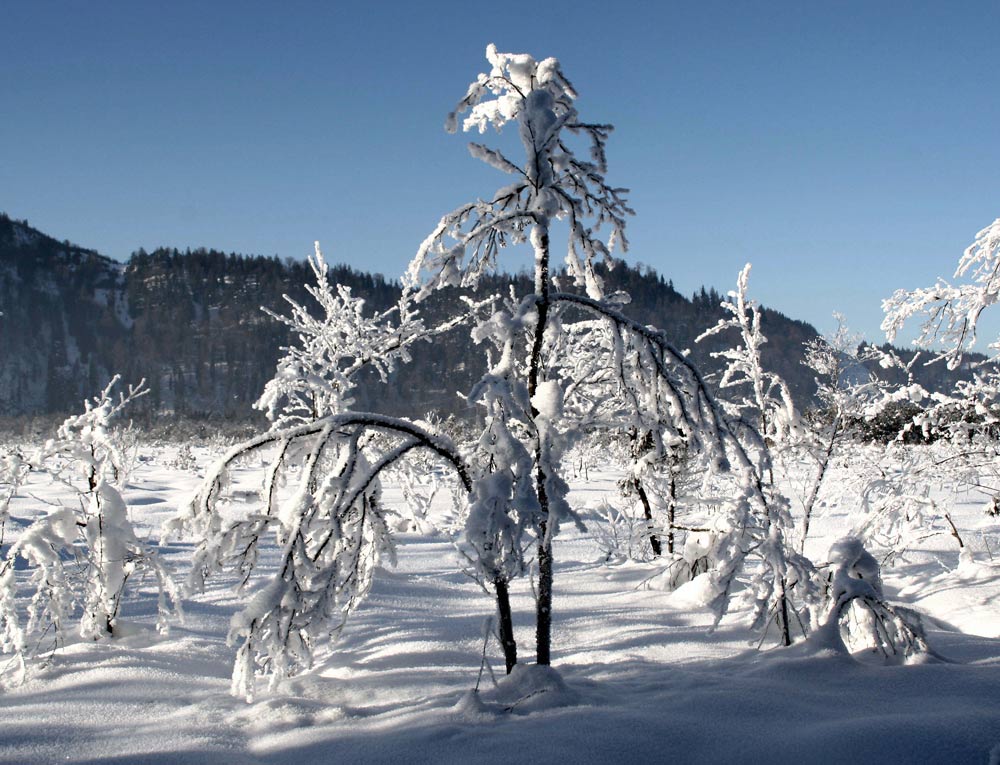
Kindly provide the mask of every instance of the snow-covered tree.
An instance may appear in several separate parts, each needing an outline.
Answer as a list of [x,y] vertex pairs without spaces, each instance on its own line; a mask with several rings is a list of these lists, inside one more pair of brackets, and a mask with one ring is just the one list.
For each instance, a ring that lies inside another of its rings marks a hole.
[[[492,367],[469,397],[487,412],[486,443],[494,446],[489,465],[496,487],[488,493],[490,520],[474,513],[473,532],[502,528],[511,535],[504,550],[524,549],[519,533],[530,530],[535,538],[538,581],[536,616],[536,662],[550,664],[553,581],[553,541],[563,521],[578,520],[568,503],[562,461],[574,439],[587,427],[609,427],[651,434],[653,455],[676,445],[704,454],[717,471],[735,464],[747,515],[760,515],[763,494],[752,463],[693,365],[669,343],[664,333],[631,320],[620,310],[628,296],[606,296],[595,263],[608,263],[613,247],[628,248],[623,229],[630,213],[623,189],[608,184],[605,146],[612,126],[582,121],[576,108],[577,94],[554,58],[538,61],[529,55],[500,53],[491,44],[486,51],[491,70],[478,76],[445,125],[454,131],[463,112],[465,130],[515,125],[525,154],[520,161],[479,143],[469,144],[472,155],[513,178],[487,199],[469,203],[444,216],[421,246],[407,273],[406,284],[420,299],[443,286],[475,286],[482,275],[495,267],[502,248],[528,242],[534,254],[534,292],[513,299],[477,328],[474,339],[491,342]],[[717,604],[727,601],[733,582],[755,543],[734,533],[725,566],[717,572]],[[551,237],[557,219],[566,223],[566,277],[557,276],[552,262]],[[583,141],[589,157],[581,159],[575,141]],[[731,528],[748,528],[745,517]],[[572,328],[583,317],[589,323]]]
[[[940,278],[933,287],[897,291],[883,302],[884,318],[882,328],[891,342],[909,319],[919,315],[923,320],[916,344],[927,347],[940,342],[944,347],[937,353],[953,370],[961,364],[963,356],[976,343],[978,323],[983,311],[997,303],[1000,298],[1000,217],[978,232],[959,260],[953,279],[962,281],[953,285]],[[1000,386],[995,368],[987,366],[978,370],[973,381],[960,382],[951,396],[935,394],[923,411],[917,414],[911,427],[918,427],[924,435],[942,437],[951,444],[951,454],[943,459],[951,475],[964,475],[968,485],[980,492],[997,473],[995,466],[995,433],[989,432],[995,419],[996,393]],[[962,548],[961,537],[945,512],[944,517]],[[986,491],[991,507],[997,507],[997,493]],[[994,353],[1000,351],[999,339],[989,346]],[[914,389],[913,397],[920,393]]]
[[[576,94],[554,58],[538,61],[525,54],[501,54],[491,45],[486,51],[492,70],[478,77],[447,122],[451,130],[465,111],[465,129],[516,124],[526,157],[518,163],[484,144],[471,144],[471,154],[514,178],[486,201],[476,201],[444,216],[410,263],[398,314],[369,317],[349,294],[326,285],[318,256],[314,266],[319,284],[313,294],[326,313],[316,319],[296,304],[287,322],[297,336],[260,404],[271,413],[272,430],[235,447],[213,468],[180,522],[199,536],[193,584],[217,569],[236,570],[245,585],[255,570],[263,538],[273,535],[281,549],[278,571],[260,586],[232,627],[231,638],[241,642],[233,690],[250,696],[257,676],[269,672],[274,680],[310,665],[318,637],[336,629],[369,589],[377,561],[392,559],[392,538],[378,479],[418,448],[436,456],[456,477],[469,501],[462,547],[473,575],[497,598],[499,636],[509,672],[518,659],[508,587],[529,566],[531,545],[537,570],[536,661],[550,664],[554,541],[562,522],[579,520],[568,503],[562,460],[580,433],[596,429],[643,433],[643,459],[652,464],[673,448],[699,455],[712,472],[729,472],[737,495],[713,576],[714,602],[721,619],[736,577],[765,545],[768,504],[754,463],[697,370],[660,330],[636,322],[620,311],[628,296],[606,295],[595,263],[609,261],[613,246],[625,247],[626,191],[606,183],[605,145],[612,127],[580,120],[575,106]],[[472,339],[487,348],[488,370],[467,396],[484,417],[477,443],[464,450],[424,423],[346,410],[357,370],[368,364],[387,372],[413,341],[435,334],[420,324],[414,305],[445,286],[474,287],[506,246],[529,243],[535,255],[534,290],[525,296],[512,293],[473,328]],[[222,510],[228,481],[239,460],[268,450],[270,462],[260,505],[235,515]],[[566,276],[558,275],[551,262],[550,238],[556,220],[567,226]],[[580,157],[576,143],[583,141],[587,158]]]
[[[740,422],[749,424],[754,432],[772,444],[784,443],[794,436],[799,426],[798,418],[788,386],[778,374],[765,370],[762,361],[762,349],[767,340],[761,329],[761,312],[756,302],[748,298],[748,283],[751,266],[748,262],[738,275],[737,289],[728,293],[729,299],[720,304],[728,315],[698,337],[696,342],[721,333],[735,333],[739,341],[729,348],[712,354],[726,363],[718,388],[723,394],[732,391],[734,395],[723,395],[722,402]],[[773,469],[768,462],[770,451],[760,450],[760,473],[765,474]]]
[[[115,397],[116,376],[98,397],[85,403],[85,412],[65,419],[54,437],[32,454],[8,459],[4,479],[14,492],[33,473],[68,489],[72,499],[22,523],[23,528],[0,562],[0,647],[23,658],[38,647],[44,636],[55,648],[63,644],[70,622],[78,620],[80,636],[91,640],[114,634],[128,580],[140,574],[152,574],[159,586],[159,629],[166,630],[171,603],[178,605],[178,593],[154,548],[135,534],[121,490],[125,458],[111,427],[114,419],[135,399],[145,393],[142,383]],[[35,591],[24,615],[17,605],[19,559],[28,573],[27,585]]]

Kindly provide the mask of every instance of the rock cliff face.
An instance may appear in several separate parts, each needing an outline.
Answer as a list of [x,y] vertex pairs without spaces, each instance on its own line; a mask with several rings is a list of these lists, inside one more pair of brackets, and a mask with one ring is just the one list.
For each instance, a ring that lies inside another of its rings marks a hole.
[[[98,391],[115,372],[131,383],[146,378],[151,391],[134,411],[138,414],[168,413],[246,420],[255,416],[252,404],[273,372],[282,347],[289,341],[286,327],[260,311],[261,306],[284,313],[283,293],[307,305],[310,299],[302,287],[312,276],[303,262],[240,256],[211,251],[139,250],[125,265],[68,242],[59,242],[21,222],[0,216],[0,417],[78,410],[84,398]],[[364,380],[356,397],[356,407],[395,414],[464,413],[466,405],[456,392],[466,392],[485,369],[484,349],[469,342],[467,331],[458,330],[431,345],[417,345],[412,363],[398,370],[387,386],[374,379]],[[677,292],[669,281],[648,270],[619,265],[608,279],[633,297],[626,311],[638,320],[664,328],[678,348],[692,348],[692,358],[709,372],[718,364],[709,355],[727,342],[722,336],[696,346],[693,339],[721,317],[719,293],[704,289],[690,300]],[[762,325],[768,338],[763,361],[787,380],[800,405],[809,405],[814,389],[811,373],[802,364],[802,343],[817,334],[811,326],[765,308]],[[348,285],[375,310],[394,304],[399,286],[381,277],[338,265],[331,268],[331,280]],[[421,309],[430,323],[449,314],[458,304],[457,293],[446,291],[428,300]],[[507,293],[513,281],[516,292],[530,289],[525,276],[498,275],[481,286],[480,293]],[[949,380],[927,381],[939,388]]]

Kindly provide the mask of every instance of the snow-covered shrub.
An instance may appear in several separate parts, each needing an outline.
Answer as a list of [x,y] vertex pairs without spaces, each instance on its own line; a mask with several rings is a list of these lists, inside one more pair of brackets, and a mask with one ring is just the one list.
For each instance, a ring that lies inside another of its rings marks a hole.
[[781,645],[791,645],[793,619],[805,634],[805,615],[816,591],[813,563],[792,547],[789,537],[794,528],[789,501],[776,480],[776,456],[800,440],[802,428],[787,385],[781,377],[764,369],[760,352],[767,339],[761,331],[761,309],[747,296],[750,263],[738,275],[737,287],[721,305],[728,315],[697,339],[723,334],[733,335],[737,341],[728,349],[712,354],[726,362],[719,384],[723,404],[752,459],[749,480],[727,492],[729,498],[712,521],[717,547],[708,557],[719,564],[714,569],[726,584],[719,589],[717,600],[721,607],[731,590],[730,582],[746,557],[751,554],[759,561],[750,578],[755,626],[766,634],[771,623],[777,627]]
[[866,551],[861,540],[856,537],[846,537],[836,542],[829,551],[828,611],[824,621],[816,636],[817,641],[837,650],[870,651],[880,654],[887,660],[902,661],[928,654],[929,650],[919,615],[911,610],[892,606],[884,598],[879,564],[873,556]]
[[[129,579],[142,574],[151,574],[159,584],[159,629],[165,632],[171,603],[179,604],[176,589],[154,548],[137,536],[129,518],[120,483],[124,474],[121,441],[112,435],[112,422],[133,399],[146,392],[141,384],[114,398],[115,377],[100,395],[85,403],[85,412],[65,420],[55,436],[34,453],[5,462],[6,479],[15,491],[28,472],[41,475],[73,492],[73,499],[66,505],[39,511],[36,518],[24,520],[24,528],[0,561],[0,649],[15,652],[21,660],[42,647],[59,647],[64,643],[71,622],[78,622],[81,637],[92,639],[113,635]],[[34,592],[25,610],[18,606],[19,589],[26,584]],[[18,574],[26,570],[26,579]]]
[[834,313],[838,326],[833,335],[815,338],[806,343],[804,364],[814,372],[817,389],[815,394],[823,408],[812,417],[803,419],[804,432],[800,450],[814,463],[814,472],[810,479],[802,488],[802,526],[800,549],[804,549],[815,509],[824,489],[829,470],[849,436],[853,421],[860,420],[876,395],[876,383],[858,351],[862,340],[849,332],[843,316]]
[[661,530],[651,526],[649,522],[626,509],[616,507],[605,500],[594,511],[596,517],[588,527],[606,563],[616,563],[628,560],[648,561],[661,553],[654,553],[649,540],[658,536]]
[[[167,525],[170,531],[191,532],[198,541],[188,587],[199,591],[209,575],[222,570],[237,574],[240,591],[251,585],[263,545],[274,544],[281,550],[278,570],[254,585],[247,607],[233,619],[229,639],[239,645],[232,683],[233,693],[252,699],[259,676],[268,676],[272,685],[313,665],[316,642],[336,631],[369,591],[376,566],[394,562],[393,527],[396,515],[382,502],[381,479],[388,470],[405,477],[411,500],[421,503],[412,516],[414,523],[423,523],[435,489],[424,482],[428,469],[443,462],[449,475],[458,477],[467,493],[472,484],[464,460],[451,440],[423,424],[376,414],[347,411],[360,371],[371,366],[385,379],[397,364],[408,360],[410,346],[467,320],[463,314],[427,331],[407,295],[390,311],[369,315],[347,288],[328,283],[326,265],[318,246],[310,263],[317,283],[307,287],[323,311],[318,318],[293,300],[290,317],[276,316],[291,328],[293,338],[258,404],[273,423],[268,431],[230,447],[209,472],[191,504]],[[237,514],[230,511],[232,469],[248,459],[265,465],[263,490]],[[439,459],[406,468],[407,460],[420,449],[433,453]]]
[[[370,589],[377,565],[394,563],[394,547],[390,524],[391,510],[382,503],[380,475],[415,449],[427,449],[438,455],[468,489],[471,485],[465,465],[451,441],[410,422],[376,414],[351,412],[331,415],[311,423],[276,429],[232,448],[210,471],[193,501],[169,527],[193,532],[198,541],[189,585],[197,591],[212,573],[229,570],[238,576],[240,590],[247,588],[258,566],[261,546],[272,541],[280,548],[278,568],[261,583],[254,583],[247,606],[232,621],[229,639],[240,644],[231,682],[233,693],[253,698],[258,676],[270,676],[271,685],[312,665],[317,641],[337,631]],[[224,510],[232,469],[240,460],[269,453],[262,503],[234,517]],[[382,439],[369,439],[371,432],[381,433]]]
[[139,461],[139,456],[142,433],[140,429],[130,421],[127,425],[113,426],[109,431],[109,438],[113,445],[113,450],[116,454],[115,467],[116,473],[114,477],[117,484],[123,486],[128,483]]
[[851,533],[863,540],[868,547],[879,552],[883,563],[891,563],[924,540],[946,531],[941,524],[945,513],[931,495],[927,475],[922,475],[922,456],[903,446],[892,450],[897,456],[895,463],[880,476],[870,481],[861,495],[862,520]]

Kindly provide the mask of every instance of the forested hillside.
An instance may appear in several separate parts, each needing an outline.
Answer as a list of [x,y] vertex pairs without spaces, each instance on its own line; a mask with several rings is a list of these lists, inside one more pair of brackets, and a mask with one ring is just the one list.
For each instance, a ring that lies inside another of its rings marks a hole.
[[[130,382],[146,377],[151,392],[135,407],[140,416],[168,414],[246,420],[260,416],[250,407],[273,372],[282,346],[288,342],[287,328],[260,310],[285,311],[284,293],[308,305],[309,298],[302,286],[312,277],[303,261],[243,256],[213,251],[139,250],[125,265],[70,243],[57,241],[23,223],[0,214],[0,417],[72,411],[118,371]],[[373,378],[359,391],[357,407],[390,413],[434,411],[461,415],[466,405],[456,393],[467,391],[485,368],[484,349],[469,343],[467,331],[457,330],[430,345],[417,345],[412,363],[397,371],[388,386]],[[727,344],[723,335],[695,345],[694,339],[721,317],[721,294],[704,288],[689,299],[677,292],[670,281],[650,270],[619,263],[608,281],[631,295],[630,314],[641,321],[664,329],[678,348],[691,348],[693,358],[707,371],[719,367],[709,354]],[[764,363],[785,378],[800,406],[811,404],[814,387],[811,373],[801,364],[803,342],[817,335],[814,327],[765,308],[762,327],[769,340],[764,350]],[[393,305],[400,291],[396,282],[344,266],[333,266],[330,280],[347,285],[374,310]],[[527,275],[497,275],[481,284],[480,294],[507,293],[512,281],[521,295],[531,289]],[[453,314],[457,293],[447,289],[428,300],[421,309],[428,321]],[[927,386],[948,385],[943,364],[917,370]]]

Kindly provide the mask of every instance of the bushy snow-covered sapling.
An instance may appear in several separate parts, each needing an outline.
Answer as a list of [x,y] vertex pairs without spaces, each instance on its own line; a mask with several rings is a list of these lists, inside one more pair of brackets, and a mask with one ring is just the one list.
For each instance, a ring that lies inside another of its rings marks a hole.
[[[261,545],[272,537],[280,547],[278,569],[253,587],[249,603],[232,621],[229,640],[240,643],[232,680],[232,693],[253,699],[258,675],[270,675],[271,685],[312,665],[317,640],[336,631],[369,591],[377,564],[394,562],[394,548],[388,517],[391,511],[382,503],[380,475],[415,449],[428,449],[454,470],[467,491],[472,486],[464,460],[450,440],[415,423],[378,414],[345,412],[326,416],[313,422],[277,429],[235,446],[212,468],[191,504],[171,526],[191,530],[198,540],[189,586],[198,590],[210,574],[222,570],[236,572],[243,590],[257,569]],[[234,516],[224,511],[231,470],[243,459],[261,454],[270,454],[261,505]],[[282,482],[290,484],[288,491],[279,491]]]
[[[813,591],[814,569],[810,561],[792,548],[788,538],[793,526],[788,499],[780,489],[775,478],[775,454],[800,436],[801,428],[789,389],[780,376],[763,368],[761,350],[767,340],[761,329],[761,312],[755,301],[748,298],[748,282],[751,266],[747,263],[738,276],[737,287],[721,305],[728,315],[700,336],[698,340],[724,333],[734,334],[738,340],[730,348],[712,354],[726,362],[719,384],[723,402],[755,460],[753,466],[756,494],[743,493],[727,506],[727,533],[719,537],[725,541],[735,532],[743,536],[751,528],[752,546],[762,563],[752,578],[755,624],[766,632],[768,625],[774,623],[778,628],[780,642],[786,646],[792,643],[791,631],[792,617],[797,620],[804,634],[805,627],[799,612],[804,612]],[[800,593],[798,607],[793,598]]]
[[[427,425],[373,413],[349,411],[360,370],[373,367],[384,380],[397,364],[408,360],[411,345],[467,320],[464,314],[428,331],[406,296],[391,310],[370,315],[348,289],[328,282],[326,265],[318,246],[311,265],[317,284],[307,287],[323,311],[318,318],[291,299],[292,315],[279,318],[292,329],[293,339],[258,404],[273,422],[268,432],[232,447],[210,470],[192,502],[170,523],[170,529],[192,531],[198,540],[189,586],[198,590],[213,571],[235,571],[242,590],[257,570],[261,547],[273,538],[281,550],[278,570],[254,587],[248,606],[233,620],[229,640],[240,643],[232,683],[233,693],[252,698],[258,676],[269,675],[273,683],[311,666],[317,640],[336,631],[369,590],[377,564],[395,559],[388,509],[382,501],[380,478],[389,470],[399,469],[413,450],[426,449],[452,470],[468,493],[472,483],[463,457],[450,440]],[[260,504],[230,513],[229,486],[233,468],[245,460],[262,456],[268,462]]]
[[[45,476],[71,490],[74,498],[70,503],[42,512],[23,528],[0,562],[0,648],[26,658],[48,638],[53,648],[63,645],[70,622],[79,619],[79,632],[85,638],[94,639],[114,634],[128,580],[138,573],[151,573],[159,583],[159,629],[166,630],[171,603],[179,604],[178,593],[154,548],[137,536],[121,493],[124,455],[118,449],[122,441],[113,435],[112,422],[131,402],[146,392],[142,384],[114,397],[117,375],[98,397],[86,402],[84,413],[65,419],[55,436],[35,452],[16,461],[11,469],[23,480],[27,471]],[[35,591],[24,615],[17,604],[18,589],[26,583],[18,574],[21,567],[27,572],[27,585]]]

